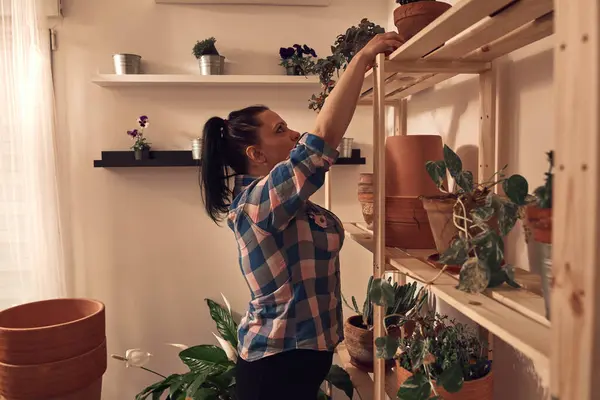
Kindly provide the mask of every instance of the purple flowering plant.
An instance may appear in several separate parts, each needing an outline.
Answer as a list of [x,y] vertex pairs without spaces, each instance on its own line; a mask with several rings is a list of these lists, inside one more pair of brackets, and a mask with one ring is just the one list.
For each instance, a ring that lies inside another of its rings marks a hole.
[[149,124],[147,116],[143,115],[138,118],[138,123],[139,127],[132,130],[128,130],[127,133],[135,142],[131,148],[133,150],[139,150],[150,149],[151,143],[148,142],[146,137],[144,137],[144,132],[145,128],[147,128]]
[[279,51],[280,59],[280,65],[287,69],[288,68],[294,68],[294,75],[307,75],[311,73],[314,66],[317,55],[314,49],[311,48],[306,45],[295,44],[291,47],[281,47]]

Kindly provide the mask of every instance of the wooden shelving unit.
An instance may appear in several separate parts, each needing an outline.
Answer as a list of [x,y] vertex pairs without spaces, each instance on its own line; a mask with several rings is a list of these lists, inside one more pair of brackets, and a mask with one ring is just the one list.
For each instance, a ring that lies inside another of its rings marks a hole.
[[[600,217],[600,122],[598,107],[600,100],[600,31],[597,27],[600,16],[600,3],[596,0],[459,0],[449,10],[387,58],[379,54],[374,68],[367,73],[359,103],[373,106],[374,148],[374,226],[371,232],[359,224],[345,223],[346,235],[374,253],[373,274],[376,279],[391,269],[426,282],[440,272],[425,260],[429,252],[385,247],[385,106],[395,106],[395,134],[406,134],[406,98],[460,74],[478,74],[480,82],[479,176],[489,176],[496,170],[496,87],[493,60],[553,34],[556,26],[554,76],[557,97],[554,110],[548,113],[556,118],[555,166],[553,209],[553,263],[552,322],[546,320],[538,277],[519,269],[516,278],[523,286],[522,290],[498,288],[475,295],[456,290],[456,276],[446,273],[429,286],[432,293],[531,359],[542,378],[549,377],[551,397],[562,400],[592,400],[600,391],[600,380],[594,378],[600,358],[598,313],[600,308],[600,254],[598,250]],[[388,393],[394,399],[393,383],[385,373],[383,360],[375,358],[372,399],[383,400]],[[381,307],[374,308],[374,337],[383,336],[383,317]],[[368,385],[363,378],[355,382],[363,392]]]
[[332,0],[226,0],[222,1],[216,0],[154,0],[158,4],[192,4],[215,5],[263,5],[286,6],[315,6],[322,7],[329,6]]
[[262,86],[273,87],[319,87],[319,82],[318,77],[314,76],[261,75],[211,75],[207,76],[203,75],[163,74],[128,74],[124,75],[110,74],[98,74],[91,81],[99,86],[108,87],[115,86],[119,87],[134,86],[232,86],[236,87],[243,86],[251,86],[258,87]]

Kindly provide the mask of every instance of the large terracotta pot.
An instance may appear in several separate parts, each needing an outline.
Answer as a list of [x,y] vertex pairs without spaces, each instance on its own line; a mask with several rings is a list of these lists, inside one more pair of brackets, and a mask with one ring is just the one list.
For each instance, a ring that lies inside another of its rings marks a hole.
[[430,249],[435,247],[435,243],[427,213],[424,208],[422,202],[418,197],[404,196],[386,196],[386,246],[397,247],[407,249]]
[[407,41],[424,28],[440,16],[446,11],[451,8],[451,4],[437,1],[419,1],[397,7],[394,11],[394,22],[399,34],[404,41]]
[[78,399],[101,400],[102,377],[107,368],[107,354],[105,332],[105,312],[103,303],[86,299],[54,299],[20,305],[0,312],[0,394],[7,400],[64,400]]
[[455,199],[449,198],[423,197],[422,202],[423,206],[426,211],[435,243],[436,251],[441,254],[449,248],[454,238],[459,233],[453,222],[453,208],[456,201]]
[[[493,372],[491,372],[482,378],[476,380],[464,382],[461,390],[456,393],[449,393],[441,387],[434,383],[437,393],[445,400],[493,400]],[[399,362],[396,362],[396,374],[399,386],[407,379],[413,375],[411,373],[399,365]]]
[[443,143],[440,135],[403,135],[401,136],[391,136],[386,139],[386,196],[435,196],[440,193],[435,184],[429,176],[425,167],[427,161],[443,160]]

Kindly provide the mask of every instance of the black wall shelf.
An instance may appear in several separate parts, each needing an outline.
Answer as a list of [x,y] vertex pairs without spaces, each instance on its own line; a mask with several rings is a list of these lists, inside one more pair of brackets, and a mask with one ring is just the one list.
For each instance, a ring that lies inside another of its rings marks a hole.
[[[200,165],[200,160],[192,159],[192,151],[150,151],[150,158],[142,160],[135,160],[133,151],[101,151],[101,160],[94,160],[94,167],[99,168],[143,167],[196,167]],[[352,157],[346,158],[339,157],[335,165],[362,165],[366,164],[366,159],[360,156],[360,149],[352,149]]]

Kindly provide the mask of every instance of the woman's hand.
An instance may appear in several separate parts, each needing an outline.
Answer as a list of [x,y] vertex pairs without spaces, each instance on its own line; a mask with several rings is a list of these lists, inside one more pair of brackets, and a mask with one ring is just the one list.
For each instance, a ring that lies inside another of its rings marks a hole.
[[377,35],[372,39],[357,53],[356,57],[362,57],[368,66],[372,66],[374,64],[376,56],[381,53],[389,55],[402,45],[404,42],[401,36],[395,32],[388,32]]

